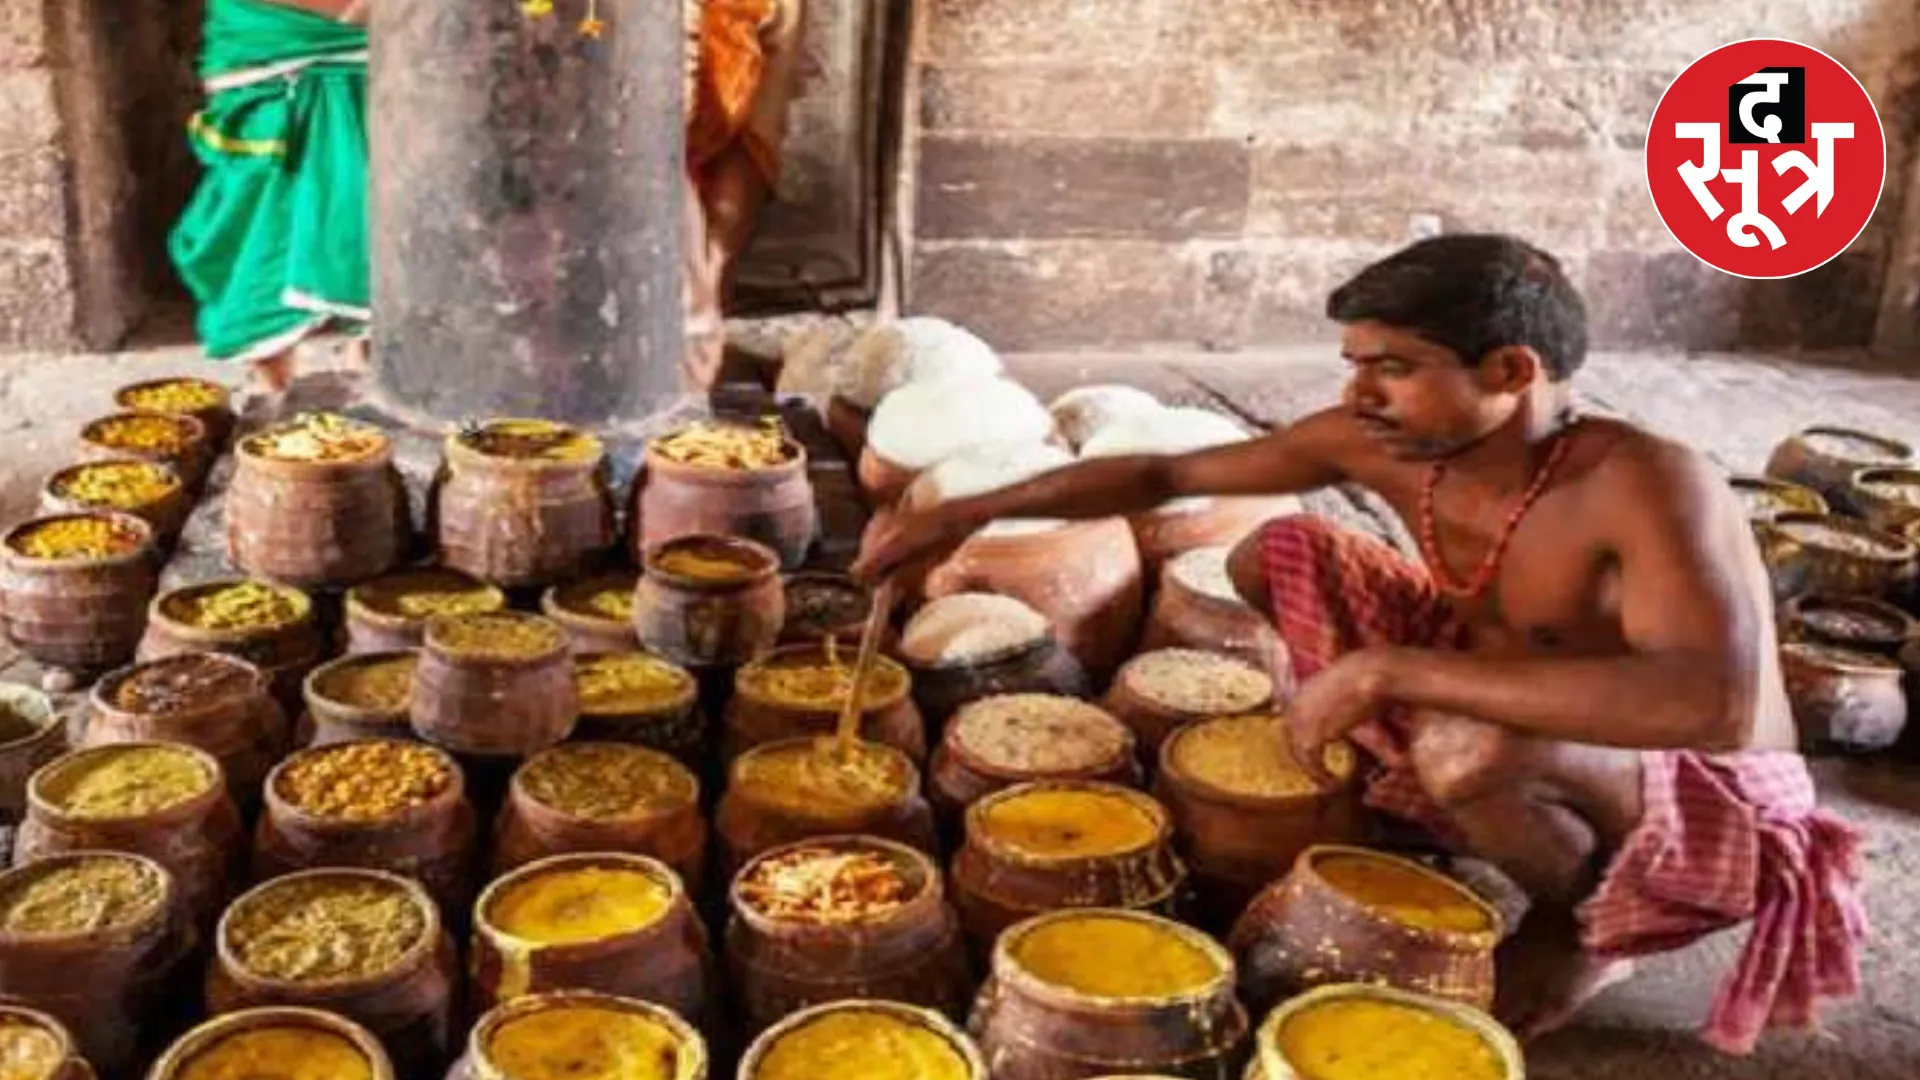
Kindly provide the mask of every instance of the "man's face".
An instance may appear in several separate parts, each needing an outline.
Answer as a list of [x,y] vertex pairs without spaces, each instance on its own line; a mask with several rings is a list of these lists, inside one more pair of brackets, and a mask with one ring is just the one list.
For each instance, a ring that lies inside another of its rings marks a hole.
[[1342,336],[1342,354],[1352,369],[1342,400],[1365,431],[1392,455],[1403,460],[1430,461],[1450,456],[1479,440],[1508,420],[1519,406],[1522,397],[1495,366],[1470,364],[1449,348],[1434,343],[1413,332],[1373,321],[1345,325]]

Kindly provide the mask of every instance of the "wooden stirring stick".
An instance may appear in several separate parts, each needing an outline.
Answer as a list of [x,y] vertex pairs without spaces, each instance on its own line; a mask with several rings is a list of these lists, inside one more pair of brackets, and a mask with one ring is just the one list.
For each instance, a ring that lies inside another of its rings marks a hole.
[[850,759],[859,734],[864,686],[878,655],[879,643],[890,616],[893,603],[893,585],[891,579],[884,579],[875,587],[868,619],[863,631],[847,697],[843,704],[837,727],[838,749],[843,759]]

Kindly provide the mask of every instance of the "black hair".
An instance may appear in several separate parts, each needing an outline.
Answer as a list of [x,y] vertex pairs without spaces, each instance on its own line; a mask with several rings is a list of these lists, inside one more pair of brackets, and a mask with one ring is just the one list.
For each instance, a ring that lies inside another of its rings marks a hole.
[[1326,314],[1344,324],[1371,320],[1410,331],[1456,352],[1466,364],[1476,363],[1494,349],[1506,346],[1531,346],[1541,357],[1553,381],[1564,381],[1581,367],[1588,345],[1585,304],[1553,256],[1515,237],[1497,234],[1448,234],[1419,241],[1363,269],[1329,295]]

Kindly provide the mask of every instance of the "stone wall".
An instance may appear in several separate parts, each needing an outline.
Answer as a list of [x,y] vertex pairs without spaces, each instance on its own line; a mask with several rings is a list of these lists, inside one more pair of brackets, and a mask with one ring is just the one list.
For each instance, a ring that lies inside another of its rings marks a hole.
[[[1885,298],[1882,344],[1920,337],[1920,313],[1897,319],[1897,301],[1920,307],[1920,209],[1900,205],[1920,183],[1911,151],[1920,114],[1920,7],[1911,0],[1598,0],[1577,4],[1523,0],[924,0],[913,54],[922,91],[912,145],[909,307],[965,320],[1005,348],[1042,349],[1180,343],[1226,348],[1324,335],[1323,296],[1344,274],[1410,240],[1439,230],[1498,229],[1522,234],[1562,256],[1587,291],[1602,343],[1697,348],[1869,345]],[[1745,282],[1705,268],[1673,241],[1651,207],[1640,162],[1647,124],[1662,90],[1692,59],[1728,41],[1755,36],[1789,37],[1830,51],[1866,83],[1889,129],[1890,177],[1876,220],[1848,253],[1814,274],[1779,282]]]
[[179,144],[181,48],[173,15],[182,5],[164,0],[12,0],[0,5],[0,346],[36,348],[106,348],[118,343],[139,319],[162,272],[156,264],[158,215],[180,198],[184,166],[177,151],[162,144]]

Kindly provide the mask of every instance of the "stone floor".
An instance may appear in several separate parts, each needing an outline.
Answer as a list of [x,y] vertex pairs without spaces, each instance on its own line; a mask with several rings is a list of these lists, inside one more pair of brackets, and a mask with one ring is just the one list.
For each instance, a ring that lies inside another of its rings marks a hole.
[[[1877,929],[1865,960],[1866,989],[1860,1001],[1831,1013],[1825,1034],[1773,1037],[1748,1059],[1721,1058],[1690,1037],[1741,937],[1730,934],[1646,965],[1638,978],[1610,992],[1573,1028],[1541,1042],[1530,1053],[1530,1074],[1542,1080],[1646,1077],[1657,1072],[1665,1080],[1757,1080],[1765,1078],[1908,1080],[1920,1072],[1920,890],[1902,882],[1920,881],[1920,781],[1894,763],[1822,761],[1816,766],[1827,804],[1866,829],[1869,907]],[[1698,356],[1638,353],[1597,355],[1580,379],[1595,406],[1627,416],[1701,448],[1731,471],[1758,471],[1773,444],[1796,427],[1818,422],[1847,424],[1920,439],[1920,358],[1902,366],[1847,357]],[[110,409],[111,390],[126,382],[168,373],[211,373],[237,383],[237,372],[204,364],[189,347],[100,356],[0,356],[0,523],[25,516],[45,475],[68,458],[78,424]],[[1042,395],[1087,382],[1123,381],[1148,387],[1171,399],[1222,406],[1263,424],[1284,422],[1333,397],[1342,373],[1330,345],[1243,355],[1191,354],[1033,356],[1015,358],[1016,372]]]

